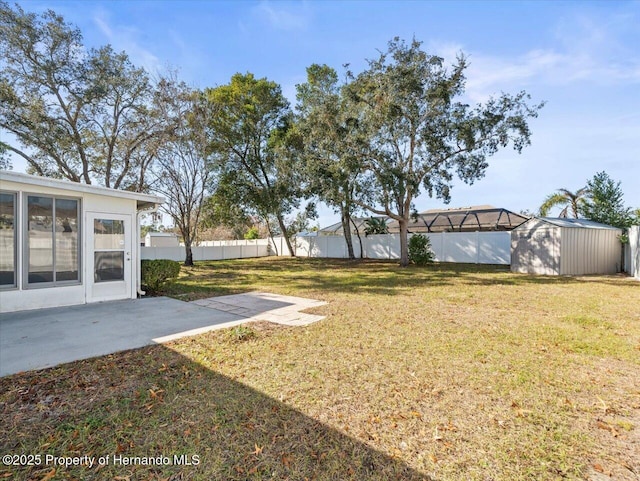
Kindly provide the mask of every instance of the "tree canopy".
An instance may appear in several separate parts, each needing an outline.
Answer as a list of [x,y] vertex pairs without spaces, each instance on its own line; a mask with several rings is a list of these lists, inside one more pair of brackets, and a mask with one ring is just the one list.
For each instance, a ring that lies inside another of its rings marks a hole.
[[13,134],[18,144],[5,143],[6,149],[25,159],[31,172],[44,176],[64,178],[89,184],[96,182],[107,187],[141,190],[145,187],[144,175],[152,159],[145,147],[162,129],[149,110],[153,87],[146,72],[131,63],[126,53],[116,53],[109,45],[94,50],[84,48],[80,31],[50,9],[40,15],[25,12],[18,5],[13,10],[5,1],[0,4],[0,128]]
[[236,202],[244,205],[264,219],[269,225],[269,217],[273,216],[285,238],[290,255],[294,254],[286,229],[285,216],[299,205],[301,195],[299,173],[296,167],[296,156],[300,149],[292,121],[291,111],[279,85],[265,78],[257,79],[252,73],[234,75],[229,84],[206,90],[206,95],[212,115],[208,124],[209,140],[209,149],[217,158],[221,185],[229,184],[233,187],[223,190]]
[[207,150],[208,142],[205,131],[209,113],[205,106],[201,93],[193,90],[175,78],[166,78],[159,82],[156,103],[162,121],[167,129],[167,133],[156,149],[156,160],[153,170],[153,188],[166,198],[162,208],[172,219],[182,238],[185,248],[185,265],[193,266],[192,244],[196,241],[205,195],[212,189],[213,171]]
[[368,61],[368,69],[353,77],[347,89],[352,100],[358,105],[358,118],[366,146],[359,165],[364,177],[360,184],[372,196],[373,202],[356,199],[358,204],[376,214],[389,216],[399,222],[401,238],[401,265],[408,265],[407,233],[413,202],[423,189],[430,195],[449,201],[454,174],[468,184],[483,176],[488,165],[487,158],[509,144],[518,152],[530,143],[530,130],[526,120],[536,117],[542,105],[528,106],[529,97],[524,91],[514,95],[505,94],[472,107],[461,100],[465,84],[464,70],[468,67],[465,57],[460,55],[449,71],[443,59],[421,51],[421,43],[415,40],[408,44],[397,38],[389,42],[387,51],[380,54],[379,58]]
[[349,258],[355,258],[351,233],[351,217],[359,207],[354,200],[356,196],[363,197],[358,184],[361,173],[358,162],[361,153],[360,148],[358,113],[355,105],[345,93],[344,85],[340,84],[335,70],[325,65],[314,64],[307,68],[307,82],[297,85],[297,123],[304,142],[303,166],[309,192],[317,197],[340,214]]
[[569,208],[574,218],[578,218],[589,194],[588,188],[584,187],[574,192],[564,188],[558,189],[556,193],[551,194],[545,198],[544,203],[540,206],[539,213],[541,217],[547,217],[551,209],[558,206],[564,206],[559,215],[559,217],[568,217]]
[[587,188],[589,192],[588,198],[582,207],[581,212],[586,219],[620,228],[627,228],[633,224],[634,220],[634,213],[630,207],[625,207],[623,199],[623,193],[621,187],[621,182],[615,182],[605,171],[594,174],[594,177],[587,182]]

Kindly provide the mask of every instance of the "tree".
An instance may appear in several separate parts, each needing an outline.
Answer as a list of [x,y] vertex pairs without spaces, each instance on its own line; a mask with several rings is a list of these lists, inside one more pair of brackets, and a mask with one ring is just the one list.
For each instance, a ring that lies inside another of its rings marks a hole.
[[304,140],[304,170],[309,191],[340,213],[349,258],[355,259],[351,230],[352,216],[359,207],[354,201],[354,196],[363,194],[358,190],[358,178],[360,174],[358,163],[360,152],[357,113],[355,106],[345,94],[343,88],[338,81],[338,76],[335,70],[325,65],[314,64],[307,68],[307,82],[296,86],[297,90],[297,121]]
[[365,229],[365,236],[381,234],[388,234],[388,227],[385,219],[377,217],[371,217],[365,221],[366,226]]
[[555,207],[560,206],[564,206],[559,215],[559,217],[568,217],[569,208],[574,218],[578,218],[581,211],[585,203],[589,193],[588,188],[584,187],[577,190],[575,193],[567,189],[561,188],[557,190],[557,192],[546,197],[543,203],[540,207],[539,212],[540,216],[544,217],[548,216],[549,211]]
[[166,198],[162,208],[173,220],[183,240],[185,248],[185,266],[193,266],[192,245],[196,239],[203,202],[210,185],[212,177],[212,169],[207,152],[208,142],[205,131],[205,126],[208,120],[207,113],[201,94],[190,89],[183,83],[177,82],[174,78],[160,80],[156,103],[159,114],[165,124],[171,127],[161,144],[156,151],[157,160],[153,170],[154,178],[153,188]]
[[11,161],[8,155],[6,145],[0,141],[0,170],[11,170],[12,166]]
[[40,15],[26,13],[18,6],[13,9],[0,0],[0,124],[0,128],[14,135],[18,143],[5,144],[7,149],[27,161],[31,173],[91,184],[95,182],[108,187],[142,191],[146,187],[145,174],[153,158],[144,147],[163,129],[150,114],[148,107],[154,90],[145,71],[134,66],[125,53],[115,53],[109,46],[88,50],[84,48],[80,31],[64,21],[62,17],[50,10]]
[[622,189],[620,188],[621,182],[615,182],[605,171],[594,174],[594,177],[587,182],[587,188],[589,192],[588,198],[580,210],[585,219],[625,229],[631,226],[633,222],[633,213],[631,208],[624,206]]
[[[285,224],[285,215],[298,206],[301,193],[299,174],[296,164],[296,155],[300,148],[293,124],[289,104],[283,95],[280,86],[264,78],[256,79],[253,74],[234,74],[229,84],[207,90],[206,94],[210,109],[214,112],[208,123],[209,139],[209,149],[217,155],[220,174],[220,182],[229,186],[225,191],[232,201],[241,204],[258,215],[269,225],[269,219],[273,217],[284,237],[290,255],[294,255]],[[273,238],[273,229],[269,233]]]
[[473,108],[457,99],[464,93],[466,60],[461,54],[449,73],[442,58],[428,55],[420,49],[421,42],[414,40],[409,45],[396,38],[389,42],[387,52],[368,62],[368,69],[353,78],[347,90],[359,107],[359,124],[366,136],[366,155],[362,157],[360,168],[365,175],[361,183],[367,189],[375,201],[369,202],[358,199],[357,203],[375,214],[388,216],[398,221],[400,229],[401,265],[408,266],[408,226],[413,208],[412,203],[423,187],[431,197],[435,195],[448,203],[454,174],[467,183],[472,183],[483,176],[488,165],[486,158],[511,143],[518,153],[530,143],[530,131],[526,119],[535,117],[542,105],[528,106],[526,101],[530,98],[524,91],[514,95],[503,94]]

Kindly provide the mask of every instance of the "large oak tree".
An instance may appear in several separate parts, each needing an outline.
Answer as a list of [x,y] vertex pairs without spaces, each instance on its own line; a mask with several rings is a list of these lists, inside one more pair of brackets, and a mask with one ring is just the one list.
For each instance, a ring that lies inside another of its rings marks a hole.
[[361,189],[360,181],[361,173],[359,166],[363,146],[361,142],[357,107],[345,93],[345,85],[339,83],[338,76],[335,70],[325,65],[314,64],[307,68],[307,82],[297,85],[297,124],[304,141],[303,164],[308,190],[340,214],[341,221],[349,258],[355,258],[351,233],[352,216],[359,207],[354,200],[358,196],[362,201],[366,192]]
[[285,241],[290,255],[295,255],[285,223],[285,216],[298,206],[301,195],[301,185],[297,163],[297,156],[300,151],[299,139],[293,127],[291,110],[278,84],[265,78],[257,79],[252,73],[234,75],[229,84],[206,90],[209,108],[212,112],[208,125],[210,143],[208,148],[217,157],[220,187],[231,197],[230,201],[240,204],[259,216],[269,225],[270,218],[274,218]]
[[153,158],[146,147],[163,129],[149,110],[153,87],[146,72],[132,64],[125,53],[115,53],[109,45],[98,49],[85,49],[80,31],[51,10],[39,15],[28,13],[18,6],[12,8],[5,2],[0,3],[0,129],[10,133],[16,141],[6,141],[4,148],[26,160],[30,172],[45,176],[64,178],[77,182],[98,183],[107,187],[143,190],[146,186],[145,173]]
[[472,183],[483,176],[488,165],[486,158],[511,143],[517,152],[530,143],[530,131],[526,120],[535,116],[542,105],[530,106],[526,103],[529,97],[524,91],[514,95],[505,94],[473,107],[462,101],[465,85],[466,59],[460,55],[450,69],[446,68],[443,58],[422,52],[420,42],[413,40],[409,45],[397,38],[389,42],[387,52],[382,52],[377,59],[369,61],[367,69],[353,78],[347,87],[353,101],[359,105],[359,123],[367,138],[366,154],[362,157],[360,168],[365,175],[363,185],[367,186],[375,202],[355,201],[373,213],[388,216],[398,221],[400,227],[401,253],[401,265],[408,266],[408,227],[414,199],[424,190],[431,196],[436,196],[448,203],[452,184],[455,175],[467,183]]

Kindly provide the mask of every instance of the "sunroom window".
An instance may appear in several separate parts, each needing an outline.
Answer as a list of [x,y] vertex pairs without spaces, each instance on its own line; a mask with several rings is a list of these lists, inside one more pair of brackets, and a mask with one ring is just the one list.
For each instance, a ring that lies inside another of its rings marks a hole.
[[0,192],[0,288],[11,288],[16,287],[16,225],[16,193]]
[[61,198],[35,195],[27,195],[27,218],[28,228],[27,245],[28,249],[27,284],[32,286],[43,285],[56,285],[68,283],[76,283],[80,282],[79,213],[80,203],[78,199]]

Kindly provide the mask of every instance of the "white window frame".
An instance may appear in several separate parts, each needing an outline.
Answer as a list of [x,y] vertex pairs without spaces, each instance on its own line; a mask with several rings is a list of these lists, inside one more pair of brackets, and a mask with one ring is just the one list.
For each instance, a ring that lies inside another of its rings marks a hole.
[[13,197],[13,236],[14,240],[13,257],[14,283],[11,285],[8,284],[4,285],[0,285],[0,290],[4,291],[11,290],[17,290],[19,285],[18,280],[19,267],[18,262],[18,253],[19,249],[18,240],[18,230],[20,226],[18,211],[18,192],[5,190],[0,190],[0,193],[14,196]]
[[[58,287],[83,285],[83,240],[82,231],[83,227],[82,214],[82,198],[70,196],[32,192],[24,192],[22,196],[22,229],[23,239],[22,246],[24,255],[23,256],[22,283],[23,289],[36,289]],[[29,283],[29,259],[30,255],[29,242],[29,211],[28,213],[29,204],[28,197],[43,197],[52,199],[52,215],[54,226],[52,234],[53,273],[54,281],[33,283]],[[59,281],[55,280],[56,274],[56,246],[55,237],[56,199],[71,200],[77,201],[78,243],[78,280],[64,281]]]

